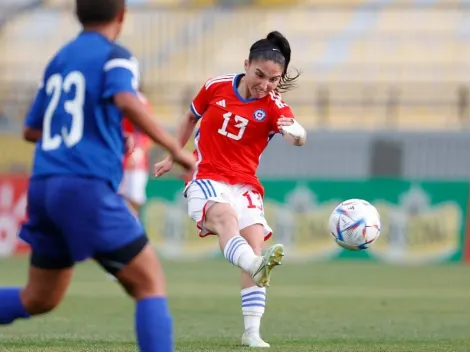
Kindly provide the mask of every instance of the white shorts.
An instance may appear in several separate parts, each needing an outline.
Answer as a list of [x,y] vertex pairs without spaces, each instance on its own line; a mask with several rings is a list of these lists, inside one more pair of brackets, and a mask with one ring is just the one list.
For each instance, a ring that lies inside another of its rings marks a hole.
[[261,196],[252,186],[239,184],[237,185],[232,185],[222,182],[207,180],[195,180],[188,185],[185,192],[186,197],[188,200],[188,215],[195,221],[197,226],[200,231],[199,235],[202,237],[212,234],[204,226],[204,220],[206,212],[209,207],[215,203],[226,203],[231,205],[235,210],[238,215],[239,226],[239,230],[255,224],[261,224],[264,228],[265,240],[268,240],[272,234],[272,230],[268,225],[264,215],[264,211],[263,200]]
[[140,205],[144,205],[146,201],[146,188],[148,180],[148,175],[147,171],[143,170],[125,170],[121,184],[118,192],[127,199],[134,203]]

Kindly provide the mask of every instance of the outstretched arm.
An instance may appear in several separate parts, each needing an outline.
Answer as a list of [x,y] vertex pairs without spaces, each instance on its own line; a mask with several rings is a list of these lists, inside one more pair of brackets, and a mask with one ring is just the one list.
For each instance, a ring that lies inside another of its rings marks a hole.
[[192,135],[196,126],[198,122],[198,119],[190,109],[188,109],[181,119],[178,125],[176,132],[176,137],[182,147],[184,147]]
[[[176,138],[180,146],[184,147],[193,133],[196,126],[198,122],[198,117],[189,109],[182,117],[177,127]],[[170,155],[161,161],[155,164],[154,169],[154,174],[157,178],[168,172],[172,169],[173,163],[173,159]]]
[[[176,134],[176,138],[181,147],[185,146],[192,135],[199,119],[201,119],[208,106],[213,93],[209,89],[210,85],[206,82],[194,99],[189,109],[184,113],[177,126]],[[154,165],[154,176],[159,177],[171,170],[173,162],[172,158],[169,156]]]

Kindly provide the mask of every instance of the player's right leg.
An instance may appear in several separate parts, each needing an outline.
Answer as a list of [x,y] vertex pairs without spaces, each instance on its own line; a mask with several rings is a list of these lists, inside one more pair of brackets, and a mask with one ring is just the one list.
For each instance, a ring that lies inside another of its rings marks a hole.
[[238,215],[234,205],[230,187],[224,184],[210,180],[196,180],[190,185],[186,191],[186,195],[188,199],[188,212],[190,217],[196,222],[198,227],[201,231],[200,236],[203,237],[210,234],[218,235],[219,239],[219,244],[225,258],[234,265],[239,267],[244,271],[250,274],[256,284],[261,287],[267,284],[265,267],[268,263],[270,256],[260,256],[256,255],[252,248],[244,238],[240,234],[239,230]]
[[48,312],[55,308],[62,300],[69,285],[73,272],[73,262],[65,242],[59,230],[54,225],[48,213],[47,206],[47,180],[31,180],[28,192],[28,220],[22,227],[19,234],[21,238],[30,244],[32,249],[28,282],[24,288],[16,287],[0,287],[0,325],[10,324],[20,318],[26,318]]
[[[272,230],[269,226],[264,215],[264,207],[262,198],[252,187],[248,186],[236,188],[237,201],[240,211],[240,217],[239,221],[242,235],[257,254],[261,253],[265,242],[272,234]],[[264,287],[260,288],[254,284],[250,277],[243,272],[242,274],[241,287],[242,311],[245,329],[242,338],[242,345],[257,348],[267,348],[271,346],[261,338],[260,330],[261,322],[266,308],[267,298],[267,293]],[[283,257],[283,245],[275,245],[265,254],[269,259],[266,260],[268,264],[265,268],[264,275],[267,283],[269,283],[272,270],[280,264]]]
[[136,301],[135,324],[137,339],[141,352],[170,352],[174,350],[173,344],[172,319],[166,297],[166,287],[164,273],[153,248],[149,243],[146,237],[140,237],[125,246],[109,252],[102,252],[94,258],[109,273],[116,277],[127,293]]
[[32,316],[47,313],[57,307],[63,298],[69,285],[73,272],[73,267],[61,269],[45,269],[36,267],[32,264],[29,270],[29,277],[27,285],[23,288],[17,287],[0,287],[0,325],[7,325],[12,323],[18,319],[27,319]]

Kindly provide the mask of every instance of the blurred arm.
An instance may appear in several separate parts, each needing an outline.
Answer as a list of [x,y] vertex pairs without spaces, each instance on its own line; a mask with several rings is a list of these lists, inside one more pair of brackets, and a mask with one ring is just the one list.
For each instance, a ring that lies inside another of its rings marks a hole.
[[114,101],[117,106],[127,117],[156,143],[168,150],[172,156],[179,153],[180,149],[180,146],[176,139],[167,132],[157,121],[148,110],[148,109],[139,99],[136,95],[124,91],[123,93],[119,93],[114,96]]

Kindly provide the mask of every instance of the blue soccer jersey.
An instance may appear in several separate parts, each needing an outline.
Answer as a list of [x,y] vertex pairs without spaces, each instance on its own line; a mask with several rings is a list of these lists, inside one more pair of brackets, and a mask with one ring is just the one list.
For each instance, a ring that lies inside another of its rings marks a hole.
[[[98,33],[85,31],[59,51],[46,68],[43,81],[25,123],[26,127],[42,131],[42,138],[36,144],[32,173],[28,193],[28,220],[21,228],[18,236],[31,245],[37,265],[50,265],[64,267],[92,257],[97,258],[134,243],[142,245],[146,237],[141,223],[129,210],[124,200],[116,191],[122,179],[122,161],[124,153],[124,141],[122,127],[122,114],[114,103],[113,96],[122,92],[137,94],[138,68],[135,60],[129,52]],[[102,264],[117,270],[120,266],[112,261],[106,264],[101,260]]]
[[109,40],[97,32],[84,31],[75,39],[62,48],[47,66],[40,88],[25,122],[26,127],[42,130],[42,139],[37,143],[34,158],[32,177],[56,175],[74,175],[98,178],[109,181],[116,190],[122,178],[122,164],[125,143],[122,128],[122,114],[113,103],[113,96],[118,93],[127,92],[135,94],[138,87],[138,64],[129,51]]

